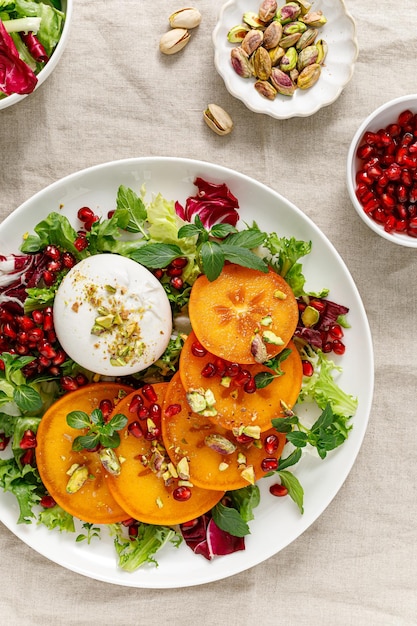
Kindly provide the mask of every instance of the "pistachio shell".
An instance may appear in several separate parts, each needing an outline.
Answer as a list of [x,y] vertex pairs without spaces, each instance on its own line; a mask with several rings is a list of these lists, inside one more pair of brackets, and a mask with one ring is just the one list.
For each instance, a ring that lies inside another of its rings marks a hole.
[[301,18],[304,23],[312,27],[319,28],[326,24],[327,20],[322,11],[318,11],[310,12],[305,15]]
[[298,41],[301,37],[303,35],[300,33],[293,33],[282,37],[280,41],[279,40],[279,45],[283,48],[288,48],[294,46]]
[[170,15],[169,19],[169,23],[172,28],[180,28],[191,29],[197,27],[201,22],[202,17],[200,11],[193,7],[188,7],[179,10]]
[[241,48],[250,56],[262,44],[263,40],[263,32],[259,30],[255,29],[251,29],[245,36],[241,44]]
[[246,24],[240,24],[231,28],[227,34],[227,38],[230,43],[241,43],[249,30],[249,26]]
[[219,135],[227,135],[232,131],[233,127],[233,122],[231,118],[227,112],[219,106],[215,104],[209,104],[204,112],[204,119],[209,128]]
[[300,72],[306,67],[318,61],[319,51],[316,45],[307,46],[307,47],[300,51],[299,56],[298,54],[297,68]]
[[312,28],[308,28],[301,36],[297,42],[296,45],[296,49],[299,51],[303,49],[308,46],[313,44],[316,38],[318,32],[317,29]]
[[275,66],[279,64],[280,59],[284,56],[285,52],[285,49],[278,45],[274,48],[268,51],[271,61],[272,66]]
[[296,90],[296,86],[289,75],[278,68],[274,67],[271,72],[271,76],[270,79],[273,86],[277,91],[279,93],[283,95],[292,96]]
[[298,54],[294,47],[289,47],[286,51],[284,55],[281,60],[279,67],[282,71],[289,72],[294,69],[297,65]]
[[327,56],[328,48],[327,42],[321,39],[316,43],[317,51],[318,49],[318,54],[317,63],[322,64]]
[[268,22],[273,19],[277,11],[278,6],[276,0],[263,0],[259,8],[258,14],[260,19],[264,22]]
[[296,20],[301,13],[301,9],[300,5],[296,2],[289,2],[279,9],[276,14],[276,18],[281,24],[285,24],[292,21]]
[[255,76],[261,80],[267,80],[271,73],[272,65],[270,57],[267,50],[263,47],[259,47],[255,52],[253,58],[253,62],[254,72]]
[[283,31],[282,31],[284,36],[296,33],[302,33],[306,31],[307,30],[307,26],[301,21],[296,20],[298,21],[291,22],[283,26]]
[[233,68],[238,75],[244,78],[250,78],[253,74],[252,66],[250,62],[248,54],[240,47],[232,48],[231,53],[231,63]]
[[312,2],[311,4],[308,0],[296,0],[297,4],[299,4],[301,11],[301,15],[303,15],[307,14],[310,10],[312,6]]
[[271,49],[277,46],[282,36],[282,26],[278,21],[274,21],[264,30],[263,45],[266,49]]
[[252,28],[259,29],[265,29],[266,25],[259,17],[257,13],[248,11],[250,12],[244,12],[242,20]]
[[160,39],[159,48],[162,53],[167,55],[171,55],[176,53],[183,49],[187,44],[190,38],[190,35],[187,29],[179,28],[174,28],[164,34]]
[[274,100],[277,94],[276,90],[269,81],[261,80],[257,80],[254,86],[258,93],[264,97],[270,100]]
[[297,86],[303,90],[311,88],[318,80],[320,76],[321,72],[321,65],[316,63],[308,66],[303,69],[300,73],[297,80]]

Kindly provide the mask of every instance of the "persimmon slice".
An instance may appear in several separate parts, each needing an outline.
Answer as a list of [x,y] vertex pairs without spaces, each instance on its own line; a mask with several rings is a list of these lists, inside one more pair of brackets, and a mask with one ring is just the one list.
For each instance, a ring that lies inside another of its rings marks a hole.
[[233,264],[227,264],[223,269],[218,278],[211,282],[203,274],[196,280],[191,291],[189,305],[189,314],[192,327],[202,345],[209,351],[219,357],[242,364],[257,363],[252,351],[252,345],[255,334],[263,339],[269,356],[278,354],[286,345],[294,333],[298,320],[298,309],[295,297],[290,287],[282,277],[270,269],[267,273]]
[[[164,472],[162,467],[160,474],[156,471],[162,458],[156,459],[155,445],[163,454],[162,440],[148,438],[146,420],[140,421],[136,412],[129,411],[132,401],[140,392],[136,391],[119,403],[117,412],[125,414],[128,419],[128,425],[120,432],[121,442],[116,454],[122,459],[121,471],[118,476],[109,476],[108,480],[110,491],[121,507],[128,512],[130,516],[142,522],[159,525],[174,525],[189,521],[207,512],[223,497],[224,491],[203,489],[195,485],[189,487],[191,495],[188,499],[181,501],[174,498],[174,491],[179,485],[178,479],[168,479],[169,485],[165,484],[166,479],[162,477]],[[165,419],[162,411],[162,407],[168,383],[158,383],[151,386],[157,395],[157,401],[152,403],[143,397],[143,406],[148,407],[152,404],[161,406],[161,423]],[[135,422],[143,425],[143,437],[134,436],[129,430],[129,425]],[[157,419],[155,425],[160,428]]]
[[[81,451],[72,451],[72,441],[84,431],[69,427],[65,419],[69,413],[76,410],[83,411],[90,415],[94,409],[98,408],[101,400],[111,400],[116,406],[122,396],[130,393],[133,388],[115,383],[97,383],[87,385],[60,398],[48,409],[42,418],[37,433],[36,461],[41,479],[51,496],[67,512],[85,522],[100,524],[119,522],[130,517],[113,497],[108,488],[107,479],[108,475],[101,462],[97,452]],[[71,494],[67,493],[66,489],[70,477],[67,473],[74,464],[87,466],[90,477],[79,490]]]
[[[271,419],[283,416],[281,401],[291,408],[297,400],[302,385],[302,362],[295,345],[291,340],[286,347],[292,350],[290,355],[280,363],[283,374],[274,378],[270,384],[251,393],[247,393],[243,386],[237,385],[238,377],[227,377],[227,371],[222,375],[216,373],[209,377],[202,376],[202,371],[207,370],[210,366],[223,367],[230,363],[217,358],[212,354],[208,352],[203,356],[194,356],[193,351],[193,345],[197,338],[193,331],[186,340],[181,353],[179,370],[182,382],[186,392],[198,389],[211,390],[214,395],[216,414],[210,418],[214,423],[230,430],[236,428],[251,426],[259,426],[262,432],[271,428]],[[273,371],[260,364],[241,366],[253,377],[261,372],[268,372],[274,375]]]
[[[251,483],[250,477],[252,467],[254,480],[262,478],[268,470],[262,469],[262,462],[267,458],[279,459],[285,444],[285,435],[272,430],[262,433],[257,445],[253,442],[239,443],[232,432],[214,424],[211,420],[192,412],[188,404],[185,391],[178,373],[170,381],[165,399],[164,408],[165,417],[162,423],[162,431],[164,443],[173,463],[177,463],[184,457],[188,458],[191,483],[207,489],[224,490],[232,490],[244,487]],[[265,449],[265,441],[270,434],[276,436],[277,448],[272,452]],[[170,415],[172,406],[181,407],[177,413]],[[228,454],[228,442],[236,449]],[[216,437],[219,443],[216,447]]]

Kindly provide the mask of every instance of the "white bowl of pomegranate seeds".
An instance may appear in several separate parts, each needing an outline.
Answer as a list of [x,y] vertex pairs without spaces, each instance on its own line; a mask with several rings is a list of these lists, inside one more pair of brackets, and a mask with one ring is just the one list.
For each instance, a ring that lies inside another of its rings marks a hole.
[[417,248],[417,93],[394,99],[384,104],[365,119],[354,136],[348,153],[347,168],[347,185],[351,200],[359,216],[373,231],[391,242],[404,246]]

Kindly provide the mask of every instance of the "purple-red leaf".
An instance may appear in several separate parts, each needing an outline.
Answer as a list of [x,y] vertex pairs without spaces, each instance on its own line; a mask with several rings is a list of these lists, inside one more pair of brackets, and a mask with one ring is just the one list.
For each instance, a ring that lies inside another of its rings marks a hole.
[[196,215],[200,218],[205,228],[210,229],[216,224],[221,223],[227,223],[233,226],[237,224],[239,217],[238,211],[239,205],[237,198],[231,192],[226,184],[217,184],[208,182],[201,178],[197,177],[193,183],[198,187],[197,195],[188,197],[184,207],[178,202],[174,203],[176,212],[184,221],[193,222]]
[[0,91],[7,95],[15,93],[22,95],[31,93],[34,89],[37,83],[37,78],[34,73],[24,61],[22,61],[12,38],[6,30],[0,19]]

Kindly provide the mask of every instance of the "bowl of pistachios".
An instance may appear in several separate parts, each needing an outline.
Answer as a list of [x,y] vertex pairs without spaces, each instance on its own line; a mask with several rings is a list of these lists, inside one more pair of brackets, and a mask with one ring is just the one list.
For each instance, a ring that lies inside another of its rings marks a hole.
[[355,22],[345,6],[344,0],[297,0],[285,3],[278,0],[229,0],[222,8],[212,36],[215,53],[214,60],[216,69],[224,81],[226,89],[252,111],[280,119],[296,117],[306,117],[335,102],[352,77],[358,53],[358,46]]

